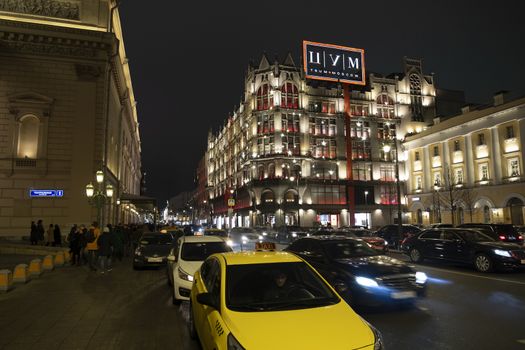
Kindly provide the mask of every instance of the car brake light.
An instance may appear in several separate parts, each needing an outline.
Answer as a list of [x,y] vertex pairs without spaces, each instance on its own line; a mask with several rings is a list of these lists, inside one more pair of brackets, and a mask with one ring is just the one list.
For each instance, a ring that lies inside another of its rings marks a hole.
[[520,234],[518,237],[518,240],[524,239],[523,238]]
[[505,240],[506,237],[503,235],[499,235],[499,239],[501,240]]

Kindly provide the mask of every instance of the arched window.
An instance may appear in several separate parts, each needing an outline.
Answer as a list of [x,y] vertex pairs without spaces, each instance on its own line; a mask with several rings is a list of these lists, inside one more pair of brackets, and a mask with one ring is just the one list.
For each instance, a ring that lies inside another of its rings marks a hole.
[[377,105],[377,115],[382,118],[393,118],[395,117],[394,110],[394,103],[392,99],[386,94],[381,94],[377,97],[376,101]]
[[285,193],[284,198],[284,203],[297,203],[299,198],[297,192],[293,190],[289,190]]
[[299,178],[301,175],[301,166],[297,164],[296,163],[293,167],[292,172],[292,176],[296,177],[294,178]]
[[256,95],[257,101],[257,110],[267,110],[273,107],[273,94],[270,90],[270,88],[269,84],[264,84],[259,87],[259,88]]
[[274,178],[275,176],[275,165],[272,163],[268,165],[268,177],[270,178]]
[[264,176],[265,170],[263,165],[260,165],[258,168],[258,179],[260,180],[264,179]]
[[423,121],[422,110],[421,84],[421,78],[416,74],[411,74],[409,78],[410,85],[411,105],[410,107],[412,112],[412,120],[417,121]]
[[295,84],[294,84],[290,82],[287,82],[282,85],[281,90],[281,107],[286,108],[293,109],[297,109],[298,107],[298,90]]
[[273,203],[274,201],[274,193],[270,190],[266,190],[268,191],[263,192],[261,196],[261,201],[263,204],[266,203]]
[[417,222],[418,224],[422,224],[423,222],[422,210],[420,209],[418,209],[417,212]]
[[27,115],[20,118],[20,125],[18,139],[17,158],[27,158],[36,159],[38,154],[39,132],[39,119],[35,116],[31,115]]

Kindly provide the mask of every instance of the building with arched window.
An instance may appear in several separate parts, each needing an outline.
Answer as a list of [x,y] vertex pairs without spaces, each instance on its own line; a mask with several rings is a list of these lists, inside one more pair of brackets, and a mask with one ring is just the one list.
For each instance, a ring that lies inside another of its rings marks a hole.
[[[97,211],[88,201],[85,190],[88,183],[95,182],[95,172],[102,169],[108,182],[115,189],[113,199],[108,199],[103,214],[104,222],[131,221],[139,220],[132,202],[125,206],[117,205],[117,199],[140,194],[141,167],[140,154],[140,139],[135,101],[116,2],[104,0],[62,1],[41,1],[53,5],[53,12],[44,6],[34,6],[34,1],[19,0],[16,7],[0,0],[0,109],[2,113],[0,120],[0,236],[28,236],[31,221],[43,220],[45,224],[60,224],[64,233],[71,224],[88,224],[97,218]],[[47,198],[30,197],[30,190],[59,190],[62,196]]]
[[[378,226],[395,222],[398,203],[395,182],[395,153],[400,147],[398,140],[409,134],[422,131],[435,117],[436,91],[432,76],[423,74],[420,60],[404,59],[404,72],[390,75],[369,74],[366,87],[351,87],[328,82],[306,79],[302,70],[289,54],[281,61],[271,63],[264,54],[257,66],[249,66],[245,80],[244,99],[221,129],[209,135],[207,151],[209,201],[213,207],[213,222],[221,227],[271,225],[292,225],[311,226],[330,223],[334,227],[349,225],[361,225]],[[228,209],[226,204],[231,197],[235,199],[249,194],[250,201],[238,201]],[[401,153],[399,162],[403,181],[404,173]],[[416,81],[418,89],[412,88]],[[419,107],[411,106],[417,102]]]

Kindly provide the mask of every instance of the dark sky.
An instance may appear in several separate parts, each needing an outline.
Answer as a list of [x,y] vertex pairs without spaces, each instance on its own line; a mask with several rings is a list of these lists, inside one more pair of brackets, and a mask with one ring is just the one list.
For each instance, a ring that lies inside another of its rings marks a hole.
[[497,90],[510,90],[512,97],[525,95],[525,26],[521,20],[523,15],[518,1],[367,1],[360,5],[355,1],[294,1],[258,2],[244,1],[236,5],[226,1],[209,2],[199,1],[152,1],[122,0],[120,13],[138,108],[142,146],[142,169],[147,172],[147,194],[157,198],[162,206],[168,198],[193,187],[195,168],[205,149],[208,128],[217,128],[240,101],[245,71],[250,60],[258,62],[264,51],[272,59],[276,53],[280,58],[290,51],[298,63],[302,39],[365,48],[367,70],[386,74],[401,71],[403,56],[422,58],[424,73],[434,72],[437,87],[464,90],[468,102],[488,102]]

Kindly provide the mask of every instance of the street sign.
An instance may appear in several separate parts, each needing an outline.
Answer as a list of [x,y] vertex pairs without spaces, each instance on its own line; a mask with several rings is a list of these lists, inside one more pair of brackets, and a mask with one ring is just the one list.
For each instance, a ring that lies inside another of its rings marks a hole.
[[29,192],[29,196],[32,197],[42,198],[43,197],[63,197],[65,191],[61,190],[57,190],[39,189],[30,189]]
[[228,201],[228,206],[230,207],[234,207],[235,205],[235,199],[233,198],[229,198]]
[[366,85],[365,69],[364,62],[364,50],[362,49],[307,41],[303,41],[303,54],[304,70],[307,78],[318,80],[323,80],[339,82],[360,85]]

